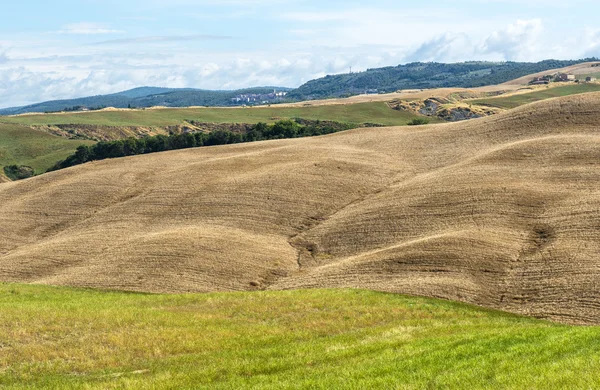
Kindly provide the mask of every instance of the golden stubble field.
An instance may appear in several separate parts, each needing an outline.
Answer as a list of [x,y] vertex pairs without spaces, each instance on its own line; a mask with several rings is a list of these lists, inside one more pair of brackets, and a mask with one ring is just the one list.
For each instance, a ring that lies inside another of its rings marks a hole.
[[274,141],[184,150],[95,162],[22,181],[0,184],[0,281],[50,284],[151,292],[193,292],[326,287],[353,287],[445,298],[570,323],[597,323],[600,313],[600,109],[600,93],[566,97],[532,104],[492,117],[453,124],[360,129],[317,138]]

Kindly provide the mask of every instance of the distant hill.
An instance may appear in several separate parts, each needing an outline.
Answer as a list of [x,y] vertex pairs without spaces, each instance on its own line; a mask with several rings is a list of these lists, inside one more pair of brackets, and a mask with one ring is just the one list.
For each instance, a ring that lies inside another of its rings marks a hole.
[[547,60],[536,63],[506,62],[469,62],[449,64],[439,63],[425,63],[417,62],[399,66],[371,69],[363,72],[333,75],[310,81],[289,93],[288,98],[296,100],[308,100],[335,97],[342,97],[367,93],[388,93],[403,89],[422,89],[452,87],[468,88],[499,84],[534,73],[570,66],[583,62],[598,61],[593,58],[589,59],[564,61],[554,60]]
[[[588,59],[563,61],[555,60],[547,60],[536,63],[508,62],[469,62],[448,64],[440,63],[424,63],[418,62],[392,67],[378,68],[356,73],[333,75],[310,81],[296,89],[277,87],[260,87],[229,91],[217,91],[194,89],[176,89],[152,87],[142,87],[118,93],[73,99],[51,101],[20,107],[0,109],[0,115],[12,115],[35,112],[79,111],[83,109],[96,109],[108,107],[124,108],[131,107],[141,108],[158,106],[175,107],[204,106],[227,106],[254,105],[265,103],[289,102],[329,98],[345,97],[367,93],[379,94],[393,92],[404,89],[423,89],[453,87],[458,88],[470,88],[504,83],[528,75],[553,69],[563,68],[584,62],[599,61],[593,57]],[[274,90],[288,93],[285,97],[272,95]]]
[[[149,107],[158,106],[177,107],[200,106],[229,106],[245,104],[258,104],[264,101],[274,102],[280,101],[281,97],[267,96],[275,90],[279,92],[289,92],[290,88],[278,87],[260,87],[229,91],[213,91],[187,88],[183,89],[178,89],[151,87],[142,87],[113,94],[63,100],[56,100],[20,107],[0,109],[0,115],[12,115],[35,112],[78,111],[85,109],[91,110],[108,107],[124,108],[131,107]],[[244,100],[241,96],[249,96],[250,101]],[[232,99],[236,99],[235,103]]]

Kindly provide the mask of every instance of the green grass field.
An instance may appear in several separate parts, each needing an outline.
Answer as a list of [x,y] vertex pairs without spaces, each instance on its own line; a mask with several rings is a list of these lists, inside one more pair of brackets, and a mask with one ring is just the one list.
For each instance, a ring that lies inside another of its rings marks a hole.
[[356,290],[328,290],[180,295],[153,295],[25,285],[0,284],[0,387],[9,389],[60,388],[108,389],[112,388],[233,389],[247,388],[316,389],[351,388],[359,389],[492,388],[552,389],[567,388],[594,388],[600,383],[600,328],[567,326],[502,313],[451,302]]
[[600,91],[600,84],[575,84],[571,85],[551,88],[534,92],[506,97],[496,97],[470,100],[469,103],[474,104],[497,107],[507,109],[511,109],[526,104],[551,98],[566,96],[576,94],[591,92],[596,92]]
[[44,172],[55,163],[73,153],[78,146],[82,144],[91,144],[94,142],[77,140],[70,140],[52,135],[23,126],[16,125],[0,124],[0,170],[5,166],[14,164],[31,166],[37,174]]
[[180,124],[186,120],[215,123],[247,123],[272,122],[282,119],[299,117],[304,119],[321,120],[328,120],[360,124],[365,123],[376,123],[386,125],[404,125],[418,116],[409,113],[391,109],[384,102],[362,103],[348,105],[337,105],[302,107],[280,107],[276,106],[266,107],[224,108],[185,108],[109,111],[78,113],[68,113],[33,115],[27,115],[12,117],[0,117],[0,122],[16,123],[28,125],[61,124],[81,124],[119,126],[167,126]]
[[594,77],[598,79],[600,79],[600,72],[594,72],[592,73],[580,75],[578,75],[575,77],[579,80],[585,81],[586,77]]

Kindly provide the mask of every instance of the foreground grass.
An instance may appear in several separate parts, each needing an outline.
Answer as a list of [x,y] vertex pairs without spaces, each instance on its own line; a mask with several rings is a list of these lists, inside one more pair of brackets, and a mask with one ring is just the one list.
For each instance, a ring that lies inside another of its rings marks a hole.
[[559,97],[590,92],[596,92],[600,91],[600,84],[577,84],[551,88],[529,93],[504,97],[496,97],[481,99],[475,99],[468,102],[474,104],[510,109],[523,105],[551,98]]
[[0,122],[18,123],[28,125],[61,124],[81,124],[119,126],[167,126],[180,124],[187,120],[214,123],[251,123],[266,122],[271,123],[281,119],[301,118],[315,120],[328,120],[361,124],[366,123],[376,123],[386,125],[404,125],[418,116],[413,114],[392,109],[382,102],[360,103],[348,105],[336,105],[301,107],[280,107],[276,106],[266,107],[224,108],[181,108],[138,110],[106,111],[78,113],[66,113],[35,115],[27,115],[12,117],[0,117]]
[[0,286],[0,386],[7,388],[313,388],[514,388],[591,388],[600,382],[600,329],[559,325],[480,309],[450,302],[355,290],[327,290],[188,295],[148,295],[9,284]]
[[70,140],[45,133],[41,131],[33,130],[24,126],[0,124],[0,172],[4,166],[16,164],[31,166],[38,173],[45,172],[50,166],[72,154],[79,145],[84,144],[92,144],[93,142],[77,140]]

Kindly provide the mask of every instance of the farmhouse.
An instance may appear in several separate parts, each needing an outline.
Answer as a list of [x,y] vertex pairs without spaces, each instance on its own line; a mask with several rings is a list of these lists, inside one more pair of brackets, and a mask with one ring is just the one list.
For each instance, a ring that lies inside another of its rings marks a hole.
[[531,81],[529,83],[530,85],[534,85],[549,84],[551,80],[552,82],[553,76],[549,75],[547,75],[540,77],[536,77]]
[[537,77],[533,79],[533,80],[529,82],[530,85],[534,85],[549,84],[549,80],[544,76],[545,77]]
[[586,77],[585,81],[588,82],[594,82],[598,79],[595,77],[589,76],[587,77]]
[[575,81],[575,75],[572,74],[560,73],[556,76],[556,81]]

